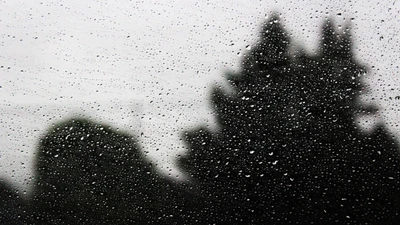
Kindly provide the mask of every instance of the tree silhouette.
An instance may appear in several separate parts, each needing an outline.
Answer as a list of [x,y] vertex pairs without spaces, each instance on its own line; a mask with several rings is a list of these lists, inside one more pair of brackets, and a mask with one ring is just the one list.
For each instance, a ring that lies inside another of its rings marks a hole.
[[13,188],[8,184],[2,180],[0,182],[0,223],[5,225],[10,224],[25,224],[27,221],[27,212],[26,201],[19,196],[18,191]]
[[290,70],[291,63],[288,57],[289,40],[277,18],[273,18],[264,24],[259,43],[248,55],[243,62],[243,68],[240,75],[234,74],[228,76],[228,80],[237,93],[229,96],[216,87],[213,91],[212,101],[221,131],[215,134],[205,129],[201,129],[190,132],[185,136],[190,148],[190,153],[182,164],[192,176],[200,181],[207,213],[213,215],[208,222],[216,222],[253,223],[267,215],[265,211],[277,196],[272,193],[280,180],[282,172],[277,165],[278,160],[283,151],[277,151],[288,142],[282,138],[286,132],[290,132],[290,124],[283,119],[291,116],[296,109],[293,104],[295,100],[291,98],[296,96],[295,81]]
[[134,224],[163,223],[172,219],[171,214],[176,214],[173,210],[179,210],[179,201],[173,196],[178,194],[179,188],[174,186],[173,182],[169,181],[158,176],[153,167],[142,155],[134,138],[126,134],[116,131],[105,125],[97,124],[85,119],[76,118],[59,123],[50,129],[46,135],[42,138],[38,149],[36,167],[36,184],[33,205],[36,221],[40,224]]
[[311,56],[302,53],[289,55],[290,41],[276,14],[263,25],[257,45],[245,56],[240,74],[231,74],[226,78],[236,93],[229,95],[214,87],[211,100],[220,128],[218,132],[212,132],[203,127],[184,133],[190,153],[179,162],[200,185],[202,206],[198,216],[205,222],[228,223],[314,224],[345,223],[355,224],[381,221],[394,222],[399,216],[399,158],[397,145],[384,127],[380,126],[370,135],[362,133],[357,127],[355,121],[356,116],[362,113],[376,111],[375,107],[359,104],[358,97],[362,88],[361,75],[365,73],[365,68],[353,59],[349,29],[338,32],[329,20],[324,25],[319,55]]

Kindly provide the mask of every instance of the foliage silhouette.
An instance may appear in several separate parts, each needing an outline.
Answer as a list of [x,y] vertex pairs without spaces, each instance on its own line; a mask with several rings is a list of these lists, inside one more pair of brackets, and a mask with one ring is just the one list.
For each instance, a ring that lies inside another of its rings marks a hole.
[[27,201],[21,198],[18,193],[16,189],[13,188],[6,182],[2,180],[0,182],[0,223],[5,225],[10,224],[25,224],[27,216]]
[[171,181],[160,177],[149,162],[143,157],[134,138],[128,135],[114,130],[105,125],[97,124],[85,119],[75,118],[57,124],[42,138],[38,149],[36,167],[36,187],[32,206],[37,224],[136,224],[169,223],[173,220],[180,220],[170,216],[178,213],[173,210],[181,210],[180,202],[186,201],[187,198],[182,198],[183,192]]
[[237,74],[229,74],[226,78],[236,93],[229,95],[217,87],[213,89],[211,102],[220,126],[219,132],[213,132],[203,127],[187,132],[184,136],[189,148],[189,153],[181,159],[180,164],[200,185],[201,191],[197,200],[202,202],[198,220],[206,223],[229,224],[233,223],[248,224],[329,224],[334,223],[347,224],[376,223],[381,220],[393,225],[399,218],[400,197],[399,172],[399,148],[384,126],[376,127],[371,135],[360,132],[355,121],[356,116],[365,113],[373,113],[377,109],[373,106],[359,104],[358,98],[362,88],[361,75],[365,73],[364,67],[354,60],[350,36],[348,27],[342,33],[335,29],[329,19],[324,26],[319,55],[312,56],[302,53],[290,55],[290,40],[276,14],[263,25],[256,47],[251,50],[244,59],[241,71]]
[[37,152],[34,196],[29,209],[18,200],[18,196],[7,186],[2,186],[3,208],[0,215],[2,221],[24,221],[25,215],[31,214],[33,224],[305,224],[395,224],[400,216],[400,170],[398,145],[383,124],[376,126],[370,134],[364,133],[357,127],[356,118],[359,114],[376,112],[376,107],[359,103],[358,98],[363,89],[361,78],[367,70],[354,59],[350,34],[348,27],[339,32],[328,19],[324,26],[321,35],[320,52],[316,55],[309,55],[300,50],[295,54],[291,54],[291,41],[278,16],[274,16],[263,24],[257,44],[244,58],[240,72],[227,74],[227,80],[234,90],[234,94],[227,94],[218,87],[213,88],[211,101],[220,127],[217,133],[201,127],[185,133],[184,137],[189,147],[189,153],[180,159],[180,166],[193,177],[192,183],[182,185],[158,174],[150,162],[145,159],[135,138],[106,126],[81,118],[74,118],[54,125],[41,140]]

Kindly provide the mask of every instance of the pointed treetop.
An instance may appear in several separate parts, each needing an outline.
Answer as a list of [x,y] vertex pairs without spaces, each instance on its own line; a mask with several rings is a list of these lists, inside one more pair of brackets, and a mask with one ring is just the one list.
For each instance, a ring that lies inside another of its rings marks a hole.
[[343,31],[338,31],[334,26],[332,19],[328,18],[325,23],[323,27],[322,33],[321,48],[322,53],[324,57],[343,58],[350,58],[351,54],[351,38],[350,29],[347,23]]
[[259,48],[260,46],[263,50],[272,52],[280,55],[285,54],[289,45],[289,39],[287,33],[282,25],[282,24],[278,15],[278,14],[274,13],[270,19],[265,22],[262,26],[260,34],[261,38],[259,42]]
[[244,59],[243,66],[245,73],[250,74],[255,71],[267,71],[273,66],[281,65],[287,62],[288,58],[289,40],[287,33],[282,25],[280,20],[278,14],[274,13],[270,19],[263,23],[260,34],[259,35],[260,37],[255,48],[251,50],[246,58]]

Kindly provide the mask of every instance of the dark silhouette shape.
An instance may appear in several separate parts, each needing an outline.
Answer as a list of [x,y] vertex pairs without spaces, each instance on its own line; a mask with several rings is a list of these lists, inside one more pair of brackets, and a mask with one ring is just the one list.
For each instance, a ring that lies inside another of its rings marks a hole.
[[184,217],[172,217],[183,208],[179,204],[188,199],[182,197],[184,192],[174,182],[161,178],[156,172],[151,164],[143,157],[135,140],[132,136],[116,131],[104,125],[94,123],[85,119],[75,118],[54,125],[41,140],[38,149],[36,167],[36,184],[33,205],[34,217],[38,224],[136,224],[169,223],[173,220],[178,221]]
[[0,180],[0,223],[5,225],[10,224],[25,224],[27,220],[26,221],[27,211],[27,206],[26,203],[28,202],[19,195],[17,190],[13,188],[4,181]]
[[339,33],[328,20],[323,29],[320,52],[316,57],[303,54],[289,55],[290,40],[276,15],[263,25],[256,47],[248,53],[243,62],[241,73],[228,75],[228,81],[235,91],[234,95],[227,95],[218,88],[214,88],[211,101],[221,129],[215,133],[201,127],[185,133],[185,138],[189,148],[189,154],[181,159],[180,164],[199,184],[201,190],[197,200],[201,202],[202,209],[198,211],[198,220],[203,223],[234,224],[369,224],[384,221],[388,224],[394,224],[399,218],[400,195],[399,174],[399,148],[384,126],[380,126],[370,135],[364,134],[357,127],[355,121],[356,116],[362,113],[374,113],[377,107],[361,105],[357,99],[362,88],[361,77],[366,69],[353,59],[349,29]]

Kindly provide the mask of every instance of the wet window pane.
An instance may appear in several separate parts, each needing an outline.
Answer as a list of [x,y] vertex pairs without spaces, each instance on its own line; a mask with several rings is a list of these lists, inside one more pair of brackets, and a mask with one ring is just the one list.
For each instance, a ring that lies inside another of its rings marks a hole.
[[89,0],[64,2],[49,0],[35,2],[15,0],[0,2],[0,143],[0,220],[1,224],[378,224],[396,224],[400,216],[400,131],[398,127],[400,91],[398,87],[399,59],[399,21],[400,3],[396,1],[280,1],[130,1],[102,2]]

